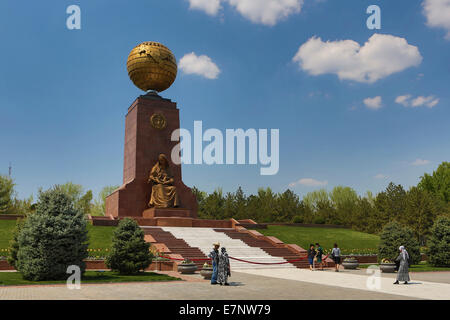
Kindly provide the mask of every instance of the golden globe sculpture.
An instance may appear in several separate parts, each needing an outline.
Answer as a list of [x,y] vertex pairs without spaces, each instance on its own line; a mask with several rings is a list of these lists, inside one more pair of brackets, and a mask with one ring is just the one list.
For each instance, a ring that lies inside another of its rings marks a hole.
[[175,57],[171,51],[167,47],[160,43],[156,42],[143,42],[132,49],[128,57],[127,64],[128,75],[133,83],[139,88],[144,91],[154,90],[155,91],[160,92],[165,90],[171,86],[175,79],[177,74],[177,65]]

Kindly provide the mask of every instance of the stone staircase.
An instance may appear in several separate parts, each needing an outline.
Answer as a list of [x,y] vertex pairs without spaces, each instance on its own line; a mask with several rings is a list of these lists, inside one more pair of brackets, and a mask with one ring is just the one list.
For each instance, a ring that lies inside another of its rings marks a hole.
[[238,239],[242,241],[251,247],[256,247],[260,248],[268,254],[275,257],[280,257],[287,261],[303,258],[303,259],[299,261],[295,261],[290,263],[298,268],[308,268],[309,266],[306,253],[296,254],[287,248],[283,248],[277,247],[268,241],[257,239],[253,237],[247,233],[241,232],[231,229],[213,229],[216,231],[225,233],[229,237],[233,239]]
[[[159,228],[145,227],[144,229],[146,234],[150,234],[154,237],[155,241],[163,243],[174,253],[178,253],[185,258],[193,259],[198,258],[205,258],[212,249],[213,242],[219,242],[221,246],[227,248],[228,255],[237,258],[257,262],[267,263],[280,262],[286,262],[287,259],[297,259],[303,257],[300,255],[296,255],[286,248],[278,248],[267,241],[255,239],[251,235],[230,229],[197,228],[185,227],[163,227]],[[268,265],[250,264],[243,262],[230,259],[231,269],[282,268],[287,268],[304,267],[303,263],[291,263],[272,265]],[[203,265],[201,261],[198,265]]]
[[[183,239],[176,238],[173,234],[158,227],[143,227],[145,235],[150,235],[158,243],[163,243],[170,251],[170,253],[177,254],[181,255],[183,258],[192,259],[207,259],[207,256],[198,248],[189,246]],[[195,263],[200,270],[205,261],[196,261]]]

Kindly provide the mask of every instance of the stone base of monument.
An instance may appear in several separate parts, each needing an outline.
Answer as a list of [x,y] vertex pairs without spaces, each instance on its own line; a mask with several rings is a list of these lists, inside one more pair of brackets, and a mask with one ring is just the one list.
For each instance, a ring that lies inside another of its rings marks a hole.
[[143,212],[143,217],[146,218],[168,217],[178,217],[191,218],[192,214],[190,210],[182,208],[149,208]]

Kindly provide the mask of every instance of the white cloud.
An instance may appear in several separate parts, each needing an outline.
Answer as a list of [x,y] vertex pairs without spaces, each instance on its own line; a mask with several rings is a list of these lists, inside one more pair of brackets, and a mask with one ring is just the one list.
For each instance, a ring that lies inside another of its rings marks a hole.
[[352,40],[329,41],[325,42],[320,39],[322,38],[313,37],[299,47],[298,51],[292,60],[299,64],[300,68],[312,75],[335,74],[342,80],[351,80],[359,82],[373,83],[392,74],[402,71],[410,67],[419,65],[423,59],[417,47],[409,44],[404,38],[383,34],[373,34],[363,46]]
[[303,178],[295,182],[290,183],[289,186],[289,187],[293,187],[297,185],[301,185],[313,187],[324,186],[328,184],[328,181],[320,181],[310,178]]
[[271,26],[275,25],[279,21],[287,17],[292,14],[300,12],[303,4],[303,0],[227,0],[229,4],[235,8],[240,14],[254,23],[258,23]]
[[411,97],[412,96],[408,94],[406,95],[398,96],[395,100],[395,102],[402,105],[406,107],[409,105],[409,100]]
[[425,0],[422,4],[424,8],[424,13],[427,19],[427,24],[429,27],[440,28],[447,30],[446,39],[450,39],[450,0]]
[[386,175],[382,174],[378,174],[373,177],[376,179],[386,179],[389,177]]
[[198,56],[193,52],[183,56],[180,60],[178,65],[181,70],[186,74],[193,74],[200,75],[206,78],[211,79],[216,79],[221,71],[216,64],[212,61],[210,57],[203,55]]
[[382,100],[381,96],[377,96],[373,98],[370,98],[370,97],[363,100],[363,101],[367,108],[371,109],[376,110],[382,107]]
[[420,166],[429,164],[431,162],[428,160],[426,160],[418,158],[418,159],[415,160],[415,161],[411,163],[411,165],[416,166]]
[[411,107],[413,108],[425,106],[429,108],[432,108],[438,104],[440,100],[434,96],[419,96],[415,98],[412,99],[412,96],[409,94],[405,95],[398,96],[395,100],[395,102],[402,105],[406,107]]
[[418,97],[412,100],[411,102],[411,106],[414,107],[426,106],[430,108],[434,107],[439,101],[439,99],[434,97],[435,96],[430,96],[426,97],[422,96],[418,96]]
[[189,0],[190,7],[189,5],[189,9],[199,10],[203,11],[209,15],[214,16],[216,16],[219,11],[221,8],[220,0]]

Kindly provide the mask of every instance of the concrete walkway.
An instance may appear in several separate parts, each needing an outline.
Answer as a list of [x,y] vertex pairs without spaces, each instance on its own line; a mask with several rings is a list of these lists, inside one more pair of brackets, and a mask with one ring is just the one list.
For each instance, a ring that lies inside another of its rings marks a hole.
[[410,274],[411,282],[407,285],[402,284],[397,285],[393,285],[393,279],[392,275],[388,276],[381,274],[377,275],[373,273],[368,274],[366,269],[363,273],[356,274],[345,270],[337,273],[332,270],[320,271],[311,271],[307,269],[272,269],[268,270],[260,269],[240,269],[238,272],[267,277],[311,283],[318,285],[324,285],[342,288],[362,290],[368,292],[375,292],[406,297],[425,299],[447,300],[450,299],[450,284],[446,283],[422,281],[414,279],[414,274]]
[[365,290],[350,289],[338,287],[298,281],[294,281],[237,272],[233,272],[230,281],[231,286],[210,285],[209,281],[203,280],[200,275],[182,276],[186,281],[156,282],[150,283],[92,284],[81,284],[81,290],[69,290],[65,285],[53,285],[0,287],[0,300],[39,300],[43,299],[56,300],[81,300],[85,299],[116,300],[208,300],[212,299],[223,300],[246,300],[250,299],[263,300],[328,300],[333,299],[356,300],[364,299],[375,300],[386,299],[390,300],[403,299],[414,299],[414,298],[397,295],[393,295]]

